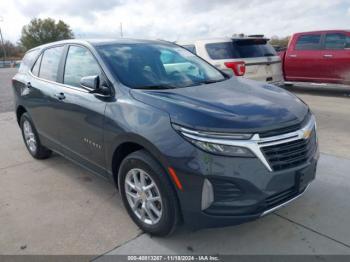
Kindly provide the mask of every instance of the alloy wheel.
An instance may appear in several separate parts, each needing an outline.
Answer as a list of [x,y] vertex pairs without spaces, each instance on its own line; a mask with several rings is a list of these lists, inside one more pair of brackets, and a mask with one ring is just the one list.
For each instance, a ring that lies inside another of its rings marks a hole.
[[135,168],[128,171],[125,178],[125,189],[126,197],[131,208],[134,214],[144,223],[150,225],[154,225],[158,223],[162,216],[163,210],[162,202],[162,198],[159,190],[156,184],[149,174],[145,171],[139,168]]
[[23,132],[25,140],[26,143],[29,149],[32,153],[35,153],[37,149],[37,143],[36,138],[31,125],[29,121],[27,120],[26,119],[23,123]]

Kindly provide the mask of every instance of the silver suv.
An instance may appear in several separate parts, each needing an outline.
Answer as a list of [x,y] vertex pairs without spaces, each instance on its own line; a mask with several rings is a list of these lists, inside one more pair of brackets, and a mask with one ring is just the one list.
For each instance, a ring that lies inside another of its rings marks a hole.
[[283,77],[281,60],[280,58],[272,46],[268,43],[268,39],[261,36],[235,36],[231,38],[226,37],[222,38],[209,39],[190,41],[182,41],[177,43],[211,63],[219,69],[228,73],[259,81],[263,81],[279,85],[283,85]]

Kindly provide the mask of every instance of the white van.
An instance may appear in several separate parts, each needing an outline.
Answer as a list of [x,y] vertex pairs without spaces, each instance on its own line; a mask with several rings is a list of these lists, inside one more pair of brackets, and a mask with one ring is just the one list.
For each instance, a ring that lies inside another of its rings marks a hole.
[[266,81],[266,82],[278,85],[283,85],[283,77],[281,60],[280,58],[272,46],[268,43],[268,39],[261,36],[236,36],[238,37],[209,39],[190,41],[179,41],[177,43],[206,60],[221,70],[227,73],[236,75],[259,81]]

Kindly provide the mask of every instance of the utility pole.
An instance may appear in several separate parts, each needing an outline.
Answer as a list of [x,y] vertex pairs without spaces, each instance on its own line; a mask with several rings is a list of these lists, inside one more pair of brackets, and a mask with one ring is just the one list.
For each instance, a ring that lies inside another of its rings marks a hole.
[[[1,41],[3,49],[3,65],[5,68],[6,55],[6,51],[4,43],[2,34],[1,30],[1,26],[0,28],[0,33]],[[0,22],[4,21],[3,20],[2,16],[1,18],[0,16]]]
[[123,38],[123,25],[121,21],[120,24],[120,37]]

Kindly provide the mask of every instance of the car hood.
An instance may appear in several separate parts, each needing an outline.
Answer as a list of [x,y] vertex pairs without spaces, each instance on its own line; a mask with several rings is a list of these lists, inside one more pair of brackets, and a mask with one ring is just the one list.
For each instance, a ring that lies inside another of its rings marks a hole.
[[227,80],[211,84],[183,88],[162,90],[142,90],[132,89],[131,94],[134,98],[147,104],[158,108],[164,110],[170,114],[171,121],[180,125],[200,130],[230,132],[259,132],[282,128],[300,123],[304,119],[308,112],[308,106],[294,95],[283,89],[272,85],[242,78],[231,78]]

